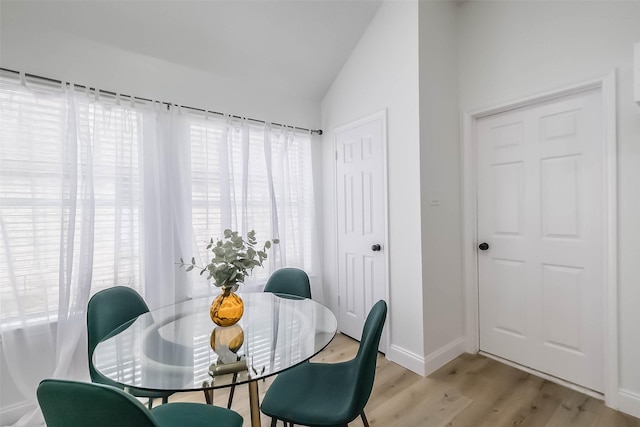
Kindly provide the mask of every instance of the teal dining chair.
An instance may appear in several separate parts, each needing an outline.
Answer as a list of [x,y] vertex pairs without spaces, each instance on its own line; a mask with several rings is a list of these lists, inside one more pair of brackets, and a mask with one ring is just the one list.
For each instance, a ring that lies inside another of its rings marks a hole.
[[47,427],[206,427],[242,427],[243,418],[235,412],[227,409],[205,404],[180,402],[162,405],[151,410],[147,409],[134,397],[117,388],[101,384],[62,380],[46,379],[39,384],[37,391],[37,398],[45,420]]
[[387,304],[381,300],[373,306],[366,319],[358,352],[354,359],[345,362],[333,364],[315,363],[303,363],[278,375],[267,391],[261,407],[262,412],[272,419],[271,427],[276,425],[277,420],[282,420],[285,424],[302,425],[313,427],[343,427],[360,416],[365,427],[369,426],[364,410],[372,389],[375,375],[378,347],[387,312]]
[[303,270],[296,268],[282,268],[275,271],[269,278],[265,286],[264,291],[278,294],[291,295],[311,299],[311,294],[309,277]]
[[[87,327],[89,371],[92,382],[120,387],[117,383],[99,373],[93,365],[93,354],[97,345],[120,327],[132,322],[140,315],[150,311],[144,300],[134,289],[123,286],[116,286],[98,292],[90,298],[87,309]],[[148,408],[152,407],[154,398],[161,398],[163,404],[168,402],[168,397],[173,393],[165,392],[156,392],[131,388],[130,393],[137,397],[148,398]]]

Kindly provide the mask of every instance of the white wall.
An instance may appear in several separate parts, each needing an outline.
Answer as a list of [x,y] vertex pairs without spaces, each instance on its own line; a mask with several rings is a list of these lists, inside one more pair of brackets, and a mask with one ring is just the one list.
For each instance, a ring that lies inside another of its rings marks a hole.
[[[5,13],[1,15],[0,38],[0,66],[6,68],[136,96],[237,115],[284,124],[317,129],[320,121],[319,105],[317,100],[298,98],[278,93],[263,85],[257,86],[243,78],[241,73],[235,78],[221,77],[199,70],[85,39],[80,39],[64,33],[31,25],[29,20],[11,18]],[[202,55],[197,50],[192,55]]]
[[618,80],[618,209],[619,231],[618,237],[619,263],[619,361],[620,409],[640,417],[640,340],[637,330],[640,323],[640,262],[640,200],[638,189],[640,178],[640,112],[633,102],[632,60],[634,43],[640,41],[640,2],[592,1],[576,2],[494,2],[475,1],[462,3],[459,10],[460,64],[459,98],[461,111],[471,112],[559,88],[599,78],[616,68]]
[[420,192],[420,143],[418,105],[418,3],[414,1],[385,3],[381,7],[322,101],[322,118],[324,158],[324,234],[325,238],[324,265],[325,299],[337,313],[337,284],[335,259],[336,245],[335,239],[334,168],[333,151],[335,134],[333,130],[337,127],[386,109],[388,120],[388,178],[389,212],[390,293],[388,325],[391,329],[391,351],[386,355],[393,360],[401,360],[404,365],[421,372],[424,353],[423,330]]
[[420,1],[419,13],[420,92],[420,158],[421,180],[420,187],[421,201],[424,338],[426,374],[430,373],[463,352],[464,327],[461,232],[460,153],[459,136],[457,42],[457,3],[448,1]]

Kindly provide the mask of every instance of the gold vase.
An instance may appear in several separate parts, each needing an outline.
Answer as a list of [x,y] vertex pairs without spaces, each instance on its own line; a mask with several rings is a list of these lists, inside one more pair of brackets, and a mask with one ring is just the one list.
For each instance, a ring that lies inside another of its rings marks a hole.
[[244,310],[244,305],[242,299],[229,288],[222,288],[222,292],[219,296],[215,298],[210,307],[210,316],[213,322],[218,325],[224,327],[233,325],[239,321],[243,314]]

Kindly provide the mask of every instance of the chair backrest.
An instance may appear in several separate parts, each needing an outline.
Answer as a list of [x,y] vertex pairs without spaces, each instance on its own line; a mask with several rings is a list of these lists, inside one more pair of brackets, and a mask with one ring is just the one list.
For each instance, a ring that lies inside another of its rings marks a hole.
[[354,361],[357,366],[356,385],[355,395],[357,400],[355,411],[355,415],[360,414],[364,408],[368,400],[372,390],[375,376],[378,348],[387,313],[387,305],[385,301],[379,300],[372,308],[369,313],[365,322],[359,349]]
[[39,385],[37,391],[37,398],[45,420],[47,427],[114,427],[158,427],[157,423],[150,413],[137,399],[118,389],[107,385],[61,380],[45,379]]
[[274,293],[292,295],[311,299],[311,294],[309,278],[307,274],[303,270],[296,268],[282,268],[275,271],[269,278],[265,286],[264,291]]
[[123,286],[116,286],[101,291],[92,296],[88,303],[87,316],[88,355],[90,375],[94,382],[102,382],[102,377],[98,374],[93,365],[92,360],[93,353],[97,344],[105,338],[118,327],[136,318],[140,315],[149,311],[148,307],[141,296],[134,289]]

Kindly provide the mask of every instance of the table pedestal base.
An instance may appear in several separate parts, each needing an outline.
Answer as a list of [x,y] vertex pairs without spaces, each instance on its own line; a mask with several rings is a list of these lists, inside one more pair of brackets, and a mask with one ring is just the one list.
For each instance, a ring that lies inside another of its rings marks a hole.
[[[249,398],[250,402],[251,420],[251,427],[261,427],[261,423],[259,403],[259,397],[258,382],[255,380],[248,382]],[[214,390],[211,384],[206,381],[203,384],[203,391],[205,398],[207,404],[213,405],[213,398]]]
[[251,414],[251,427],[261,427],[260,411],[259,404],[258,382],[255,380],[248,383]]

